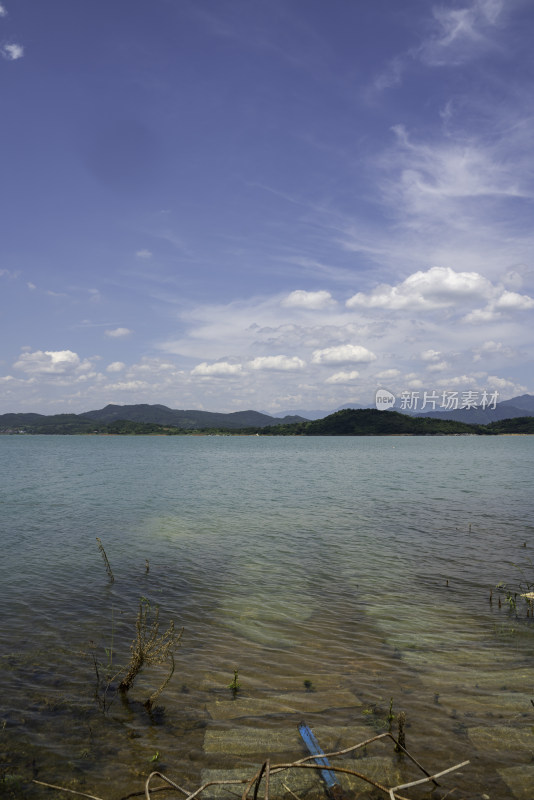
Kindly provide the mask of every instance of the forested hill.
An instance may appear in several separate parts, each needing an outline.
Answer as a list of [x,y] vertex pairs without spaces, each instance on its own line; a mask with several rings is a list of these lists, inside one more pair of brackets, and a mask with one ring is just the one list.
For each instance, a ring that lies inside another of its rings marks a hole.
[[37,434],[70,434],[118,432],[125,433],[148,433],[157,432],[164,433],[166,429],[173,429],[170,432],[204,430],[239,430],[246,427],[260,429],[267,425],[289,424],[305,420],[298,416],[287,416],[281,420],[253,410],[229,413],[221,413],[191,410],[174,410],[162,405],[139,404],[124,406],[111,404],[102,409],[76,414],[45,415],[33,413],[11,413],[0,415],[0,432],[21,432]]
[[213,428],[238,429],[246,427],[262,427],[278,423],[287,424],[305,420],[301,416],[287,416],[281,420],[253,410],[249,410],[229,413],[210,412],[199,410],[177,410],[158,404],[115,405],[110,403],[105,408],[80,414],[81,418],[102,423],[110,423],[119,420],[125,420],[133,422],[150,423],[187,429]]
[[276,425],[260,431],[262,435],[344,436],[395,435],[476,435],[514,433],[534,433],[534,417],[527,417],[500,421],[485,425],[474,425],[450,420],[408,416],[392,411],[379,411],[375,409],[344,409],[322,419],[288,425]]

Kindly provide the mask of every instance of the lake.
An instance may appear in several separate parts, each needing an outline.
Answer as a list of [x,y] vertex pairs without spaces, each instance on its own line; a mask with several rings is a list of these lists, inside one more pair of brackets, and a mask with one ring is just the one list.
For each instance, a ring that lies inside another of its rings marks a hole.
[[[305,718],[326,752],[350,746],[396,726],[398,712],[406,713],[406,748],[432,773],[469,759],[470,764],[440,779],[442,795],[456,787],[450,798],[531,799],[534,795],[534,622],[522,597],[510,603],[495,585],[532,583],[534,437],[469,437],[45,436],[0,436],[2,559],[0,657],[3,704],[0,714],[0,794],[14,798],[67,796],[33,783],[31,778],[112,800],[143,790],[145,777],[156,768],[192,792],[205,780],[237,774],[251,776],[265,757],[277,764],[306,756],[296,725]],[[162,634],[171,620],[185,632],[175,655],[175,672],[149,714],[142,704],[167,675],[166,666],[145,665],[125,698],[115,692],[118,671],[128,663],[140,601],[152,617],[159,605]],[[337,762],[389,786],[423,777],[383,739]],[[304,769],[285,774],[284,783],[300,797],[325,797],[317,773]],[[361,781],[347,777],[351,797],[374,797]],[[204,797],[241,796],[238,788],[206,790]],[[111,583],[95,537],[103,543],[114,577]],[[406,797],[429,797],[429,787],[403,790]],[[240,688],[236,695],[228,688],[237,669]],[[278,796],[292,796],[278,784]]]

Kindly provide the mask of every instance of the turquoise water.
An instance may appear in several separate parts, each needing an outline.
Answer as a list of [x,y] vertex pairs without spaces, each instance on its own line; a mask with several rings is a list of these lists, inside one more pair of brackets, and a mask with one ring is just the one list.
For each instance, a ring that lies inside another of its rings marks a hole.
[[[447,780],[446,788],[459,787],[452,797],[531,798],[534,794],[534,666],[532,662],[534,631],[521,600],[516,613],[489,601],[490,586],[532,578],[534,440],[530,437],[420,437],[350,438],[2,436],[0,440],[2,563],[0,648],[3,707],[0,716],[0,788],[14,797],[52,797],[52,791],[28,782],[33,778],[114,799],[143,788],[144,776],[156,767],[193,790],[210,771],[257,765],[263,756],[302,757],[295,723],[303,716],[321,732],[325,750],[352,743],[387,729],[388,706],[407,712],[407,746],[428,769],[436,771],[469,758],[472,764]],[[173,618],[184,633],[174,675],[150,716],[141,704],[165,675],[162,667],[145,667],[124,702],[111,690],[95,699],[94,659],[111,673],[127,662],[141,595],[159,607],[163,625]],[[102,539],[116,580],[110,583],[94,537]],[[376,755],[387,769],[405,770],[384,746]],[[237,667],[241,690],[234,701],[227,687]]]

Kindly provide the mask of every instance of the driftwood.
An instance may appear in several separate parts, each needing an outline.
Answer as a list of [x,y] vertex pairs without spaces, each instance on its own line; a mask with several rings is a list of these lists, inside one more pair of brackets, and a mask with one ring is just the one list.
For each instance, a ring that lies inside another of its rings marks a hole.
[[[211,786],[230,786],[245,785],[240,800],[257,800],[261,783],[265,784],[263,791],[265,800],[269,800],[270,777],[275,774],[294,769],[324,769],[323,765],[309,762],[315,761],[316,756],[309,756],[290,763],[271,764],[268,758],[251,778],[208,781],[191,793],[162,773],[155,771],[151,773],[146,780],[144,790],[132,793],[122,797],[121,800],[143,796],[148,800],[152,800],[152,795],[163,791],[176,790],[187,800],[194,800]],[[437,778],[466,766],[471,762],[465,761],[433,774],[429,773],[389,731],[344,749],[324,754],[325,758],[332,758],[348,754],[379,740],[387,738],[391,739],[397,752],[401,751],[425,774],[424,778],[392,787],[387,787],[358,771],[344,767],[330,765],[331,772],[355,776],[382,792],[390,800],[411,800],[399,791],[430,782],[436,783]],[[34,783],[94,800],[104,800],[93,795],[34,780]],[[165,785],[153,788],[150,785],[154,778],[159,778]],[[297,800],[297,796],[284,784],[284,788]]]

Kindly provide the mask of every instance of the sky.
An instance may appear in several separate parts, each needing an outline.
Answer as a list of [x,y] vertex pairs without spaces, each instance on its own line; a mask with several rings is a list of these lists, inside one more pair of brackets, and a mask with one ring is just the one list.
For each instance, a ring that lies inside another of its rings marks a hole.
[[369,404],[378,387],[393,392],[497,392],[502,400],[534,391],[533,357],[534,305],[534,6],[530,0],[45,0],[0,0],[0,412],[77,413],[116,404],[159,403],[178,409],[283,411],[336,408],[347,403]]

